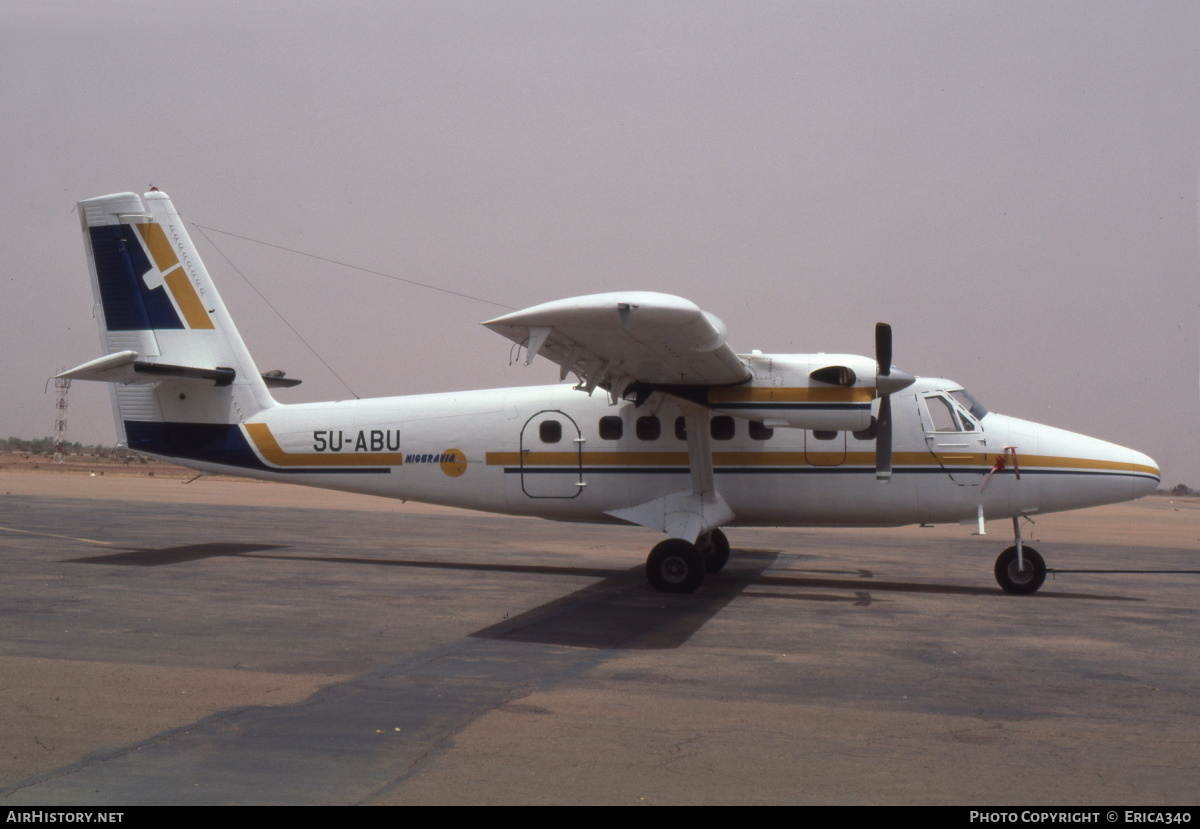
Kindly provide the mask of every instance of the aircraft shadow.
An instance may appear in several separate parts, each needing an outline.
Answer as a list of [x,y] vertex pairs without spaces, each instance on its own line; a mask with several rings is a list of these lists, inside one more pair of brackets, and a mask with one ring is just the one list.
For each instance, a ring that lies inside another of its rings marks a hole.
[[209,543],[156,549],[138,548],[130,548],[124,552],[70,559],[66,559],[67,563],[76,563],[150,567],[176,564],[216,557],[242,555],[254,552],[282,548],[287,545],[271,545],[236,543]]
[[666,595],[655,592],[646,582],[643,565],[621,571],[565,596],[470,634],[477,638],[599,649],[658,650],[678,648],[715,615],[754,582],[775,559],[775,554],[742,553],[735,550],[736,554],[719,576],[710,576],[701,590],[691,595]]
[[433,569],[599,578],[596,582],[560,598],[469,634],[476,638],[598,649],[670,649],[679,647],[754,580],[775,560],[775,553],[739,553],[719,576],[710,578],[702,590],[687,596],[666,596],[653,591],[646,582],[643,565],[625,569],[572,567],[392,559],[372,559],[342,556],[302,556],[250,553],[240,556],[254,558]]
[[[539,606],[469,634],[475,638],[605,650],[666,650],[680,647],[735,598],[820,602],[842,602],[861,608],[884,601],[879,594],[896,593],[971,596],[1005,596],[999,588],[876,580],[869,570],[797,570],[795,575],[769,575],[764,572],[777,561],[778,550],[735,550],[728,566],[717,576],[709,576],[701,590],[692,595],[666,595],[655,592],[646,582],[642,565],[626,569],[462,562],[345,556],[320,556],[271,553],[288,545],[260,545],[240,543],[211,543],[156,549],[143,549],[68,560],[74,563],[133,566],[161,566],[223,556],[288,561],[444,570],[594,578],[598,581]],[[1140,601],[1130,597],[1041,590],[1035,598],[1117,601]]]
[[[998,587],[980,587],[932,584],[915,582],[878,581],[861,578],[848,579],[817,578],[801,576],[781,576],[769,575],[755,579],[755,586],[771,586],[805,588],[819,588],[856,591],[861,593],[894,592],[973,596],[1008,596]],[[1144,601],[1135,597],[1091,594],[1041,589],[1034,596],[1039,599],[1075,599],[1109,601]],[[765,598],[806,599],[815,597],[782,593],[748,592],[744,595]]]

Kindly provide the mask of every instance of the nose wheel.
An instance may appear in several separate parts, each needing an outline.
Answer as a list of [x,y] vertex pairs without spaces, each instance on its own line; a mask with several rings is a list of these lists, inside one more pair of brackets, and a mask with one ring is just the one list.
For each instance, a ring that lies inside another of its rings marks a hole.
[[1000,554],[995,563],[995,576],[1001,588],[1006,592],[1011,594],[1026,595],[1034,593],[1043,585],[1046,575],[1046,565],[1041,555],[1031,547],[1022,545],[1021,558],[1024,562],[1018,562],[1018,551],[1016,546],[1009,547]]

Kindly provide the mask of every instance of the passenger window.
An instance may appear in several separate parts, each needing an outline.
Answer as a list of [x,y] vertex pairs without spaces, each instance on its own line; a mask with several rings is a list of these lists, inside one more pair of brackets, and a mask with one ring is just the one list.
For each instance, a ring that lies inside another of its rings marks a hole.
[[674,429],[675,435],[678,440],[685,441],[687,440],[686,427],[686,419],[684,416],[680,416],[675,419]]
[[636,435],[639,440],[648,441],[657,440],[661,434],[661,426],[659,418],[655,416],[646,416],[637,418],[635,426]]
[[619,440],[623,435],[623,422],[621,418],[616,416],[605,416],[600,419],[599,424],[599,435],[602,440]]
[[710,434],[712,439],[721,441],[730,440],[735,436],[735,423],[732,417],[723,415],[714,417],[710,420]]
[[754,440],[764,441],[770,439],[773,435],[773,429],[765,426],[761,421],[750,421],[749,426],[749,436]]
[[816,440],[827,441],[835,440],[839,433],[835,430],[813,430],[812,434]]
[[562,425],[556,420],[545,420],[539,426],[539,435],[541,442],[551,444],[560,442],[562,435]]

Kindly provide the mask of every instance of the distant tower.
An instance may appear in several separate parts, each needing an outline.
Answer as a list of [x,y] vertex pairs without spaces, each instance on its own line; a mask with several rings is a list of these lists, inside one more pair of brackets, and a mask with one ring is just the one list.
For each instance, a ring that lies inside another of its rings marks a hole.
[[65,378],[55,378],[55,384],[57,391],[54,454],[54,462],[60,464],[64,462],[64,450],[66,441],[67,419],[68,393],[72,380]]

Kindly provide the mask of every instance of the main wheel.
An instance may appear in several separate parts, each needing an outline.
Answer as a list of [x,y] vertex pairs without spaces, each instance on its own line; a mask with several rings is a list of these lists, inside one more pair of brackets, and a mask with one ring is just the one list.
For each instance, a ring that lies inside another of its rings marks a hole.
[[701,550],[704,557],[705,568],[708,573],[716,573],[721,571],[728,562],[730,555],[730,545],[726,536],[720,529],[714,529],[711,533],[708,545]]
[[696,546],[682,539],[671,538],[663,541],[654,547],[648,557],[646,565],[646,575],[652,587],[659,592],[674,593],[692,593],[700,587],[704,579],[705,569],[705,559]]
[[1043,585],[1046,575],[1046,565],[1040,554],[1029,546],[1022,546],[1022,556],[1024,563],[1024,570],[1018,569],[1017,548],[1013,546],[1004,550],[996,560],[995,575],[1000,586],[1006,593],[1027,595],[1034,593]]

